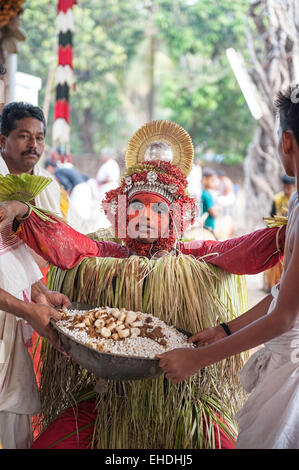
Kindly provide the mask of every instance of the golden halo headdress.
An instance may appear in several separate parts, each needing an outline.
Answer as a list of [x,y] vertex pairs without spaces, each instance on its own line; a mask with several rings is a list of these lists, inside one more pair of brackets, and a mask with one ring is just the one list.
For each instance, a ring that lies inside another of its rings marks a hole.
[[190,136],[181,126],[174,122],[165,120],[155,120],[144,125],[133,135],[128,144],[125,160],[127,169],[134,166],[139,163],[147,161],[158,160],[167,161],[179,168],[184,176],[187,177],[192,167],[194,156],[194,151],[192,141]]
[[[108,191],[102,204],[109,221],[114,222],[120,208],[120,196],[125,196],[126,205],[132,197],[139,193],[154,193],[164,198],[168,204],[177,203],[183,206],[188,204],[190,208],[183,218],[193,221],[196,213],[196,201],[188,195],[187,188],[188,184],[187,177],[192,167],[194,155],[192,140],[188,133],[179,125],[173,122],[164,120],[150,122],[139,128],[129,141],[125,158],[126,164],[126,170],[122,176],[120,186],[114,190]],[[122,207],[121,212],[127,211]]]

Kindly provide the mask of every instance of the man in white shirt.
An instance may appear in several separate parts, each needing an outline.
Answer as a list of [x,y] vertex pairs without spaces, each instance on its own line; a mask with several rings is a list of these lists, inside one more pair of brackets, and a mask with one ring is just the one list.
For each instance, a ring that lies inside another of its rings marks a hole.
[[40,281],[42,274],[30,253],[27,246],[12,232],[12,220],[16,217],[24,217],[29,207],[14,200],[6,203],[0,203],[0,443],[4,449],[21,449],[30,447],[32,439],[31,417],[40,411],[40,403],[32,360],[28,351],[31,341],[33,329],[46,338],[55,346],[59,348],[59,344],[57,336],[49,323],[51,319],[60,320],[60,315],[53,307],[60,306],[67,306],[71,303],[68,298],[61,293],[49,291]]
[[120,175],[120,170],[119,166],[114,157],[113,149],[109,148],[104,148],[101,153],[101,165],[99,169],[97,174],[96,179],[100,187],[101,195],[102,200],[106,192],[112,189],[116,189],[119,183]]
[[[39,400],[32,361],[27,349],[30,344],[33,329],[57,345],[57,338],[54,331],[49,324],[51,318],[58,320],[60,316],[53,307],[70,305],[69,299],[60,293],[49,291],[41,282],[42,274],[27,246],[12,233],[12,220],[16,217],[24,217],[28,208],[25,204],[14,201],[0,204],[0,441],[3,448],[29,448],[32,439],[31,426],[31,416],[39,412]],[[11,103],[2,109],[0,142],[2,153],[0,160],[0,174],[4,176],[9,173],[19,174],[23,172],[29,172],[40,157],[44,148],[45,122],[39,109],[30,105]]]
[[[99,203],[101,203],[105,196],[106,192],[117,188],[119,183],[120,177],[120,169],[118,164],[115,159],[115,155],[113,149],[107,147],[102,150],[101,155],[101,165],[96,176],[96,180],[98,184],[99,190]],[[110,226],[110,224],[102,208],[101,209],[101,213],[100,228],[106,228]]]
[[46,127],[45,119],[41,109],[28,103],[20,102],[12,102],[4,106],[1,117],[0,139],[1,151],[1,155],[10,173],[15,174],[26,173],[53,178],[53,182],[36,198],[35,203],[37,207],[49,210],[61,216],[75,229],[80,232],[85,234],[89,232],[89,228],[85,221],[81,219],[79,215],[71,203],[65,191],[59,185],[54,176],[39,165],[39,161],[44,151]]

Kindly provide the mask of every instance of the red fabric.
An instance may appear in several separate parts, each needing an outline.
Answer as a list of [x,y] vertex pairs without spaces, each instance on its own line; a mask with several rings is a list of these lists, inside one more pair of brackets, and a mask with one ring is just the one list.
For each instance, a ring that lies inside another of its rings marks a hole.
[[69,8],[70,10],[76,2],[73,0],[58,0],[57,10],[59,14],[62,10],[65,14]]
[[95,241],[76,231],[66,223],[53,218],[56,222],[45,221],[32,212],[31,216],[24,221],[18,234],[21,239],[38,254],[51,264],[56,266],[64,270],[73,268],[77,264],[85,257],[109,257],[122,258],[127,257],[129,253],[127,248],[113,242]]
[[[33,331],[32,340],[32,346],[28,348],[29,354],[31,355],[33,362],[34,369],[38,386],[39,386],[40,380],[40,356],[41,346],[42,342],[39,335],[36,331]],[[47,265],[46,267],[41,269],[42,275],[43,273],[43,277],[40,281],[45,285],[47,285],[47,277],[50,266],[51,265]]]
[[68,102],[64,100],[60,100],[56,102],[55,107],[54,114],[54,118],[55,120],[60,118],[65,119],[67,123],[70,123],[70,107]]
[[[179,243],[177,247],[182,253],[204,258],[204,260],[217,266],[228,272],[236,274],[255,274],[264,271],[278,263],[283,254],[286,226],[278,228],[269,228],[261,229],[243,236],[220,242],[209,240]],[[23,241],[38,254],[50,263],[64,270],[72,268],[85,257],[108,257],[125,258],[130,255],[128,248],[113,242],[105,241],[93,241],[86,236],[76,231],[62,221],[53,222],[43,221],[33,211],[31,216],[24,221],[18,234]],[[278,239],[280,251],[277,254],[276,236]]]
[[[192,255],[195,257],[204,257],[204,260],[219,267],[228,272],[236,274],[256,274],[276,265],[281,259],[284,251],[285,235],[286,226],[281,227],[269,228],[261,229],[240,237],[233,238],[225,241],[201,240],[179,243],[177,248],[184,254]],[[277,252],[277,247],[276,236],[278,240],[279,252]]]
[[78,404],[77,408],[69,408],[47,427],[47,429],[36,438],[32,444],[31,449],[86,449],[90,448],[96,415],[95,406],[96,402],[95,399],[91,399]]
[[66,47],[62,47],[61,44],[58,49],[58,64],[63,66],[68,65],[71,67],[72,67],[73,57],[73,51],[71,45],[67,45]]
[[[40,335],[35,331],[33,331],[32,340],[32,346],[27,349],[32,358],[35,375],[38,388],[40,384],[40,365],[41,367],[40,356],[42,343]],[[32,422],[33,434],[34,438],[39,434],[40,430],[38,424],[38,419],[37,415],[32,417]],[[44,268],[41,268],[41,270],[43,277],[40,281],[45,285],[47,285],[47,278],[50,265],[48,265]]]
[[[47,427],[47,429],[36,438],[32,444],[31,449],[89,449],[91,444],[95,421],[97,415],[95,407],[96,403],[95,399],[91,399],[78,404],[77,408],[69,408]],[[215,439],[215,449],[234,449],[235,445],[230,439],[218,426],[214,421]],[[225,421],[220,418],[223,422]]]
[[[236,444],[236,440],[233,439],[228,436],[219,426],[215,420],[213,423],[215,439],[215,449],[234,449]],[[217,413],[215,413],[219,420],[221,421],[228,426],[224,419],[220,417]],[[205,421],[204,423],[204,431],[205,429]]]

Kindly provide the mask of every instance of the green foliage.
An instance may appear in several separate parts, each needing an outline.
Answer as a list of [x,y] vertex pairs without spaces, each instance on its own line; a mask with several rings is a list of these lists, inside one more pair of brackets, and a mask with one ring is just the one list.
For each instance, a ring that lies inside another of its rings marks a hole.
[[[186,0],[166,1],[160,0],[161,10],[156,19],[159,24],[160,36],[168,46],[168,50],[176,64],[172,71],[165,79],[160,93],[162,106],[170,110],[169,118],[179,123],[189,131],[195,145],[211,149],[217,154],[224,154],[226,161],[240,160],[240,155],[245,155],[247,146],[251,139],[254,123],[226,57],[226,49],[232,46],[244,52],[245,48],[244,19],[248,5],[247,1],[230,2],[226,0],[221,2],[213,2],[206,0],[194,1],[188,6]],[[165,20],[167,10],[167,20]]]
[[[228,62],[225,51],[229,47],[235,47],[246,55],[244,24],[248,0],[229,1],[187,0],[81,0],[74,6],[75,30],[73,41],[76,90],[71,93],[72,153],[99,152],[103,146],[110,145],[123,152],[132,133],[149,118],[150,95],[153,101],[155,119],[171,119],[179,123],[191,134],[195,146],[199,145],[225,155],[228,160],[233,161],[245,155],[246,148],[251,138],[254,123]],[[22,18],[22,26],[27,36],[26,41],[20,45],[19,70],[39,76],[43,79],[43,88],[40,94],[40,105],[43,105],[48,72],[57,59],[54,47],[57,39],[55,34],[56,4],[53,0],[27,0]],[[49,116],[48,144],[51,140],[51,126],[53,118],[54,88],[52,83],[52,98]]]

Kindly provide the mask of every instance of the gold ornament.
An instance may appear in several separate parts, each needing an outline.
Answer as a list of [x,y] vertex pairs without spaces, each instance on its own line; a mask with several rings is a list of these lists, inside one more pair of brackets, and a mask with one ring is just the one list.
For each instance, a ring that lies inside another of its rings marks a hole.
[[168,161],[174,165],[179,167],[185,177],[187,177],[192,167],[194,156],[194,151],[192,141],[190,136],[181,126],[174,122],[165,120],[157,120],[148,123],[139,128],[129,141],[125,158],[126,162],[126,168],[129,168],[137,164],[145,161],[156,160]]

